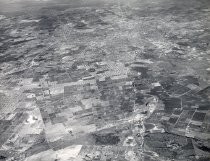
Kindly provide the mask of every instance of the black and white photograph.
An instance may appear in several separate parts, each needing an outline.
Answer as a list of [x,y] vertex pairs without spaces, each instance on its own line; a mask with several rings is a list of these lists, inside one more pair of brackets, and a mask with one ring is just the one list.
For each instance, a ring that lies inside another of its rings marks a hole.
[[210,0],[0,0],[0,161],[210,161],[210,5]]

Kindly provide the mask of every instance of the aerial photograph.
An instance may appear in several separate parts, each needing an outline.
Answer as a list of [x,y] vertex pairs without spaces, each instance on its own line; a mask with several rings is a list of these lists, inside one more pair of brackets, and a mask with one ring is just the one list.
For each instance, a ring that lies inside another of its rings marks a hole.
[[0,161],[210,161],[210,0],[0,0]]

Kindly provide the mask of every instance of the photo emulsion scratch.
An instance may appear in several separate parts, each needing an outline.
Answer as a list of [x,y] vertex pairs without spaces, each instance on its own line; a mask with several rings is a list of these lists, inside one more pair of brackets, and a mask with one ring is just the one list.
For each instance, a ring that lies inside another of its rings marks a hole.
[[210,161],[210,23],[210,0],[204,0],[0,0],[0,161]]

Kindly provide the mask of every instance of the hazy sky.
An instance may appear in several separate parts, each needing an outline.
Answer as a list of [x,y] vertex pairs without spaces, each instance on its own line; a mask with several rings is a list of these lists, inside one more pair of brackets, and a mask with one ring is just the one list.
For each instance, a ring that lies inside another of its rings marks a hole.
[[[5,12],[9,12],[18,11],[26,8],[26,6],[38,8],[44,6],[44,4],[47,5],[53,5],[66,3],[72,6],[82,6],[94,4],[103,4],[101,5],[108,3],[113,3],[118,4],[122,3],[125,5],[129,5],[129,6],[135,2],[145,2],[149,0],[0,0],[0,11]],[[150,0],[148,1],[152,1],[154,0]]]

